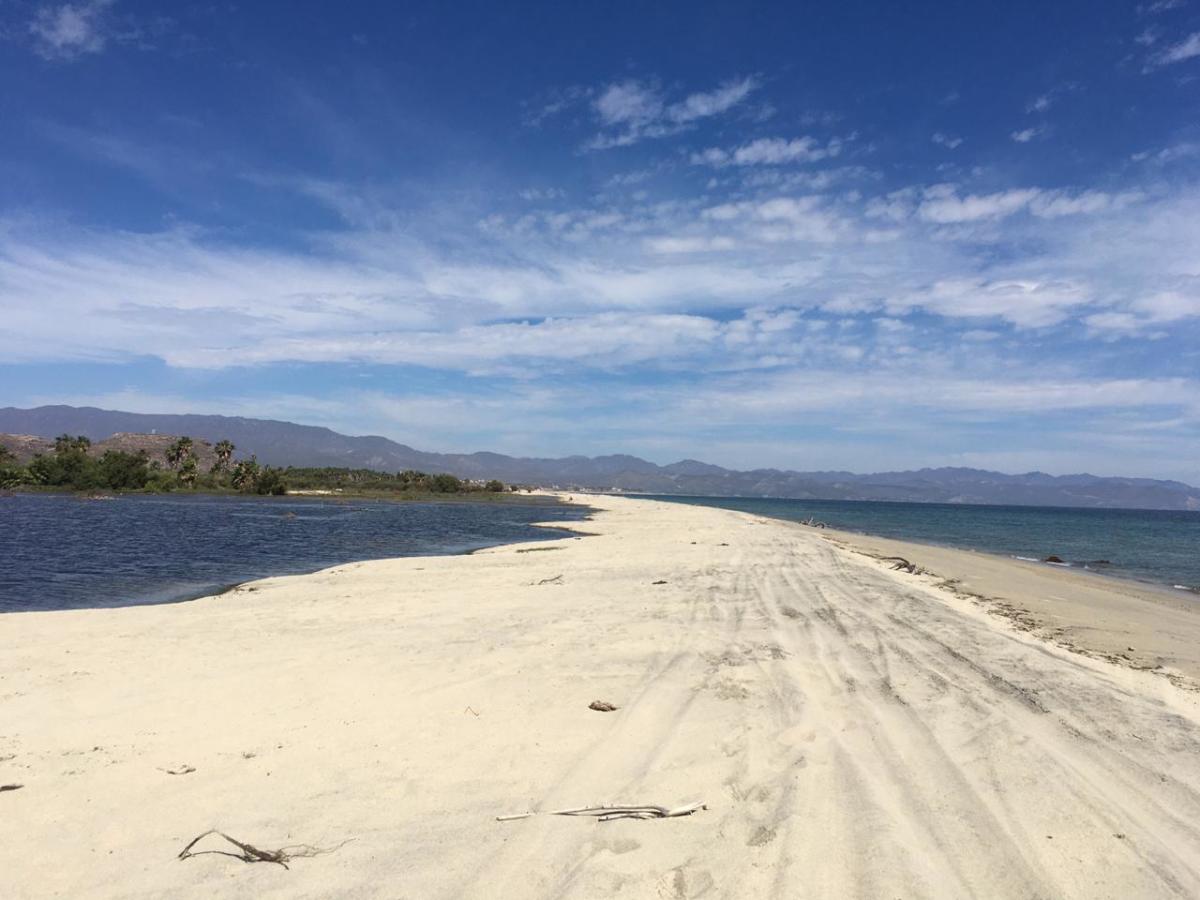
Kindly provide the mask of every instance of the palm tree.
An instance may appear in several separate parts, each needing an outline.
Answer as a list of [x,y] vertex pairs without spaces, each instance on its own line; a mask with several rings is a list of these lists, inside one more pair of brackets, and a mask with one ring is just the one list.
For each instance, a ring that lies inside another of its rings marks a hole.
[[65,433],[55,438],[55,453],[62,453],[76,451],[86,451],[91,445],[90,439],[85,436],[74,436]]
[[171,468],[177,468],[186,460],[191,458],[193,454],[193,440],[187,436],[182,436],[169,446],[165,452],[165,456],[168,463]]
[[216,444],[214,448],[217,458],[211,470],[214,473],[222,472],[228,469],[233,454],[236,448],[234,444],[227,439],[223,439]]
[[194,457],[189,456],[181,463],[178,475],[180,482],[190,487],[194,486],[198,476],[198,468],[197,463]]
[[235,464],[232,471],[231,481],[235,489],[249,491],[255,489],[259,474],[259,466],[256,459],[253,455],[249,460],[242,460]]

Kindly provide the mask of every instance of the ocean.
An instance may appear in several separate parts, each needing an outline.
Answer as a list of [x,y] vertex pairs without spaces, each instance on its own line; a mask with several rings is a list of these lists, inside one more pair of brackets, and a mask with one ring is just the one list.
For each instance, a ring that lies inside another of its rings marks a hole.
[[18,494],[0,497],[0,612],[104,607],[173,602],[216,592],[239,582],[268,576],[305,573],[352,561],[409,556],[454,554],[501,544],[566,536],[566,530],[534,527],[532,523],[583,519],[586,508],[544,503],[482,502],[427,503],[297,498],[253,498],[195,495],[127,495],[105,500],[83,500],[70,495]]
[[814,519],[837,529],[951,547],[972,549],[1037,561],[1056,555],[1067,565],[1104,574],[1200,593],[1200,512],[889,502],[697,497],[654,495],[653,499],[733,509],[791,521]]

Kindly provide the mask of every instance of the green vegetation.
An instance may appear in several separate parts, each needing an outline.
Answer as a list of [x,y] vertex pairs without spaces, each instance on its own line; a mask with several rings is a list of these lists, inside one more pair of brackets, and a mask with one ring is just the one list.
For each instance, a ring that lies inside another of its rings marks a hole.
[[231,441],[224,439],[215,444],[214,450],[217,456],[217,460],[211,468],[211,473],[216,474],[227,471],[229,468],[235,446]]
[[18,465],[16,455],[6,447],[0,445],[0,489],[15,487],[24,482],[24,469]]
[[429,495],[496,495],[509,490],[502,482],[494,479],[485,483],[465,481],[449,474],[429,474],[413,470],[391,473],[345,468],[279,468],[261,465],[255,457],[234,461],[235,445],[226,439],[212,447],[217,459],[206,472],[202,472],[195,440],[186,436],[177,439],[155,460],[144,451],[132,452],[108,449],[97,457],[88,438],[63,434],[55,440],[53,453],[38,454],[24,467],[7,447],[0,446],[0,488],[39,488],[82,491],[105,490],[163,492],[180,490],[275,495],[284,495],[290,490],[324,491],[354,495],[378,495],[413,498]]
[[222,441],[216,446],[217,460],[208,473],[201,472],[192,437],[181,437],[167,448],[160,459],[152,459],[145,451],[133,452],[109,449],[99,456],[91,455],[91,441],[85,437],[64,434],[55,439],[53,453],[37,455],[23,468],[9,449],[0,447],[0,488],[28,487],[84,491],[107,490],[163,492],[176,490],[233,491],[260,494],[286,494],[286,484],[280,469],[261,466],[253,459],[229,466],[235,447],[230,441]]
[[508,490],[502,482],[495,480],[482,484],[466,481],[449,474],[429,474],[413,470],[392,473],[363,469],[338,468],[334,467],[308,468],[290,467],[283,471],[288,485],[295,490],[330,490],[357,494],[372,493],[411,495],[418,494],[493,494]]
[[[287,493],[287,483],[279,469],[260,466],[255,457],[251,456],[250,460],[241,460],[234,465],[229,477],[230,484],[236,489],[245,493],[253,493],[261,495],[282,495]],[[230,454],[234,448],[229,444]],[[217,468],[215,464],[213,468],[215,474]]]

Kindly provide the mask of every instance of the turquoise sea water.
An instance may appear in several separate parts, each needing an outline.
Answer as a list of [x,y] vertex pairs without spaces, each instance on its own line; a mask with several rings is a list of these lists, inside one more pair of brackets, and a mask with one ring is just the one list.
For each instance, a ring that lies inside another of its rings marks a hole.
[[662,495],[654,499],[739,510],[792,521],[817,520],[838,529],[945,546],[972,549],[1040,561],[1053,554],[1072,566],[1101,573],[1200,592],[1200,512],[1139,510],[1110,510],[857,501],[824,501],[741,498],[685,497]]
[[302,573],[356,560],[460,553],[497,544],[567,536],[566,530],[537,528],[532,523],[583,519],[588,511],[584,507],[549,504],[455,502],[434,503],[298,498],[258,498],[191,495],[133,495],[91,502],[68,495],[24,495],[0,496],[0,612],[131,605],[177,601],[210,593],[239,582],[267,576]]

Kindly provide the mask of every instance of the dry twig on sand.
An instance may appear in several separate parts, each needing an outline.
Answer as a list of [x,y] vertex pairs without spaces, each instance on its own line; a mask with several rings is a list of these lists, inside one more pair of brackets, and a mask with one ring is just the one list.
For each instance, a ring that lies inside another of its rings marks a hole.
[[563,575],[559,574],[550,578],[543,579],[535,583],[538,586],[552,584],[563,584]]
[[[273,850],[264,850],[238,840],[217,829],[211,829],[196,837],[179,853],[178,858],[182,860],[200,855],[211,854],[224,855],[250,863],[264,862],[277,864],[288,870],[288,860],[298,858],[307,858],[334,852],[353,839],[348,839],[332,848],[318,848],[307,845],[296,845]],[[238,853],[222,850],[211,850],[193,851],[192,848],[204,838],[214,833],[239,849]]]
[[23,788],[23,784],[5,784],[0,786],[0,792],[14,791]]
[[[707,809],[707,805],[701,802],[694,803],[672,808],[653,805],[604,805],[566,809],[548,812],[547,815],[592,817],[602,822],[620,819],[659,819],[689,816],[698,811]],[[537,811],[496,817],[498,822],[512,821],[535,816]]]
[[896,563],[890,567],[893,570],[901,570],[913,574],[921,574],[925,571],[903,557],[879,557],[880,561]]

